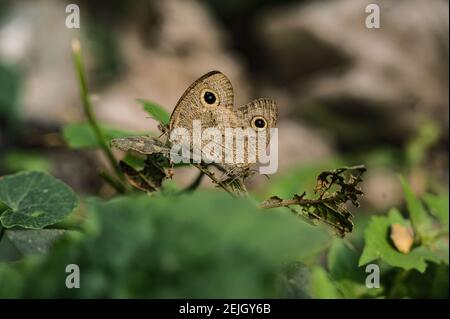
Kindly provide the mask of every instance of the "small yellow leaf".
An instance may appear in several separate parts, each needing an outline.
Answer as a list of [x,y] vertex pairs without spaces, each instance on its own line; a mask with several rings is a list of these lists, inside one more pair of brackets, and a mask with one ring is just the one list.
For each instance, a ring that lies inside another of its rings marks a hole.
[[396,223],[391,225],[391,228],[390,237],[396,249],[401,252],[407,255],[410,251],[414,241],[413,231],[410,227],[406,227],[400,224]]

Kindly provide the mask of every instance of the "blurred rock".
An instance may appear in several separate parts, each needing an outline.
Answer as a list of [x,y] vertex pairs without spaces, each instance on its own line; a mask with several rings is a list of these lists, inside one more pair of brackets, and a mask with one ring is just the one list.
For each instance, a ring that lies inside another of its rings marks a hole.
[[96,103],[98,111],[102,118],[108,122],[137,130],[156,129],[156,121],[148,120],[148,116],[136,102],[137,97],[147,99],[162,105],[171,112],[180,97],[191,83],[204,74],[212,70],[220,70],[230,78],[234,88],[236,105],[247,103],[250,98],[249,92],[251,87],[245,72],[244,66],[236,55],[228,48],[226,35],[204,7],[197,1],[171,1],[156,2],[151,9],[158,22],[158,33],[142,30],[142,25],[144,21],[125,29],[120,36],[123,54],[128,66],[127,73],[120,81],[98,93],[100,98]]
[[[293,112],[298,112],[321,125],[329,125],[329,129],[344,143],[379,142],[402,143],[416,130],[419,120],[424,117],[435,119],[448,130],[448,27],[448,2],[439,0],[428,1],[416,0],[400,1],[334,0],[312,2],[302,5],[294,5],[275,11],[271,10],[261,16],[258,26],[261,42],[265,47],[273,65],[273,71],[278,77],[278,83],[290,90]],[[381,29],[367,29],[365,25],[365,8],[368,3],[378,3],[381,9]]]
[[0,29],[0,59],[5,63],[19,66],[23,76],[22,93],[20,101],[23,116],[28,119],[54,123],[62,122],[78,105],[74,105],[73,101],[78,100],[78,87],[71,57],[70,44],[71,38],[78,35],[78,29],[67,29],[64,24],[66,19],[65,2],[56,0],[46,1],[22,1],[10,2],[10,8],[5,14]]
[[[170,113],[186,88],[200,76],[212,70],[218,69],[225,73],[234,84],[236,105],[249,102],[251,85],[245,74],[245,68],[239,59],[228,47],[228,38],[202,4],[196,1],[182,1],[171,0],[162,2],[156,1],[131,4],[127,19],[120,20],[121,25],[111,25],[111,20],[91,20],[100,11],[88,12],[94,9],[84,2],[80,3],[82,39],[82,50],[96,114],[101,121],[117,127],[139,131],[156,131],[156,124],[135,100],[141,98],[162,104]],[[21,67],[24,81],[21,101],[23,114],[26,120],[59,125],[84,119],[82,111],[77,80],[71,56],[70,45],[72,38],[81,36],[78,31],[64,27],[66,2],[54,1],[23,1],[11,2],[7,13],[0,27],[0,59]],[[106,24],[99,31],[113,33],[119,44],[120,54],[125,64],[125,72],[108,83],[95,83],[95,68],[102,63],[98,54],[98,45],[90,32],[98,31],[98,23]],[[113,4],[105,10],[116,10]],[[92,29],[95,22],[97,29]],[[180,172],[181,179],[185,174]],[[79,184],[78,180],[71,184]],[[191,178],[191,172],[186,177]]]
[[[330,158],[335,154],[332,146],[325,134],[317,130],[311,128],[303,123],[296,122],[282,119],[279,123],[278,128],[278,170],[273,176],[277,176],[278,172],[285,171],[290,168],[295,168],[304,165],[312,164],[325,161]],[[267,186],[269,182],[267,177],[259,174],[255,174],[246,180],[246,184],[250,190],[262,186]],[[272,177],[270,174],[269,179]]]
[[363,206],[370,211],[384,213],[392,207],[398,206],[402,202],[403,194],[399,180],[395,172],[387,169],[380,168],[376,169],[369,169],[364,177],[363,190],[365,194],[363,198]]
[[296,165],[309,164],[322,160],[325,160],[333,155],[333,150],[325,135],[304,125],[291,121],[281,121],[279,125],[279,169],[282,169]]
[[[136,102],[136,98],[143,98],[162,104],[170,112],[186,88],[196,79],[208,71],[219,69],[230,77],[235,89],[236,104],[245,104],[249,98],[250,83],[245,74],[243,65],[239,60],[227,47],[228,42],[225,34],[203,6],[195,1],[183,1],[171,0],[162,2],[152,1],[149,6],[143,3],[135,8],[137,12],[126,13],[138,15],[136,20],[131,16],[123,21],[124,25],[120,26],[102,27],[104,32],[114,32],[120,46],[120,53],[127,67],[124,75],[106,85],[90,85],[98,116],[106,122],[122,127],[140,130],[156,129],[155,124]],[[82,119],[78,85],[71,56],[70,45],[72,38],[80,35],[76,29],[68,29],[64,26],[66,2],[54,1],[18,1],[11,4],[4,22],[0,27],[0,59],[21,66],[25,80],[22,101],[25,117],[29,119],[55,123],[71,122]],[[82,46],[88,72],[88,81],[92,84],[95,75],[96,65],[102,63],[96,54],[97,44],[84,38]],[[88,21],[90,8],[81,2],[80,6],[81,28],[89,38],[94,31]],[[158,20],[158,26],[154,25],[145,19]]]

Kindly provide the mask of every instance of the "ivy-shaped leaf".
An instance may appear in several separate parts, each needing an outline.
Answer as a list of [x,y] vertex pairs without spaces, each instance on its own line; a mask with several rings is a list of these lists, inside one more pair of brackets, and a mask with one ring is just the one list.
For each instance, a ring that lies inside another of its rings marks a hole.
[[47,253],[54,242],[62,236],[66,231],[61,229],[42,229],[38,230],[5,230],[5,236],[17,249],[22,255]]
[[0,221],[3,226],[7,228],[18,226],[31,229],[40,229],[44,227],[58,222],[64,219],[77,206],[78,200],[71,188],[61,181],[43,172],[21,172],[16,174],[5,176],[0,179],[0,201],[9,207],[0,216]]
[[396,224],[407,226],[409,224],[403,218],[398,210],[394,208],[390,210],[388,216],[376,216],[372,217],[365,231],[365,246],[362,254],[359,260],[359,267],[375,260],[380,259],[393,266],[402,268],[406,270],[415,269],[422,273],[425,271],[427,266],[426,261],[431,261],[437,263],[441,262],[441,258],[424,246],[412,249],[408,254],[401,253],[395,249],[389,240],[389,233],[391,225]]
[[[200,190],[189,195],[173,196],[149,196],[145,194],[118,197],[106,202],[96,199],[88,200],[86,207],[90,231],[77,238],[70,236],[54,245],[48,254],[38,260],[24,259],[22,268],[16,267],[24,286],[15,296],[10,292],[14,287],[2,290],[4,281],[0,281],[0,297],[43,298],[92,298],[96,297],[111,298],[229,298],[233,297],[250,298],[277,297],[275,288],[278,283],[281,271],[289,261],[303,259],[317,251],[317,247],[323,247],[329,240],[328,234],[322,230],[308,226],[294,216],[281,212],[261,213],[250,200],[234,199],[224,193]],[[69,262],[80,265],[82,273],[82,283],[80,289],[67,289],[64,284],[67,274],[63,271]],[[15,285],[11,281],[12,275],[8,270],[3,277],[0,262],[0,280],[6,279],[6,285]]]

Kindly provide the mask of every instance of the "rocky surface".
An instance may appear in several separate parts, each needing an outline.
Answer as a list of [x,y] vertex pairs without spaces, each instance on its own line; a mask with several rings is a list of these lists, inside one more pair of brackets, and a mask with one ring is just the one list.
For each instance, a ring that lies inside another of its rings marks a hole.
[[[327,121],[341,121],[351,132],[346,132],[338,124],[333,128],[343,144],[363,142],[360,137],[367,138],[363,131],[369,132],[373,141],[387,141],[401,143],[411,137],[424,117],[432,118],[448,129],[448,11],[448,2],[439,0],[427,1],[415,0],[409,1],[371,1],[335,0],[311,2],[304,4],[287,6],[276,11],[270,10],[261,15],[258,24],[261,43],[272,58],[272,68],[288,91],[292,112],[309,116],[318,111],[328,115]],[[368,3],[378,3],[381,9],[381,29],[369,29],[365,27],[365,8]]]

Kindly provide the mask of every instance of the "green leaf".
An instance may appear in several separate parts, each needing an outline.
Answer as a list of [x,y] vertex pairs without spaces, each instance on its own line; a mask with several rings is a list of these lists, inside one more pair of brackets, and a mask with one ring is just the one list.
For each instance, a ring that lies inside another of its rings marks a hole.
[[22,276],[18,270],[9,263],[0,263],[0,298],[16,298],[19,294],[23,286],[24,280]]
[[[0,265],[4,262],[10,262],[19,260],[23,257],[22,255],[12,243],[3,235],[2,237],[1,235],[0,246]],[[0,228],[2,227],[1,225]]]
[[448,228],[449,222],[449,199],[448,195],[440,195],[426,194],[422,197],[433,215],[442,223]]
[[403,218],[398,210],[394,208],[389,211],[388,216],[376,216],[372,217],[365,231],[365,246],[359,261],[359,267],[378,259],[380,259],[393,266],[402,268],[406,270],[415,269],[422,273],[425,271],[427,266],[426,261],[436,262],[440,262],[439,257],[423,246],[413,249],[407,254],[399,253],[391,244],[388,239],[389,238],[390,226],[395,223],[398,223],[406,226],[407,222]]
[[0,215],[0,221],[3,226],[7,228],[18,226],[25,228],[38,229],[51,225],[64,219],[77,206],[78,200],[71,188],[62,182],[47,174],[42,172],[22,172],[12,175],[8,175],[0,178],[0,201],[10,207]]
[[0,117],[2,120],[2,129],[6,127],[6,132],[1,133],[17,134],[22,126],[20,120],[20,106],[19,102],[21,94],[22,79],[21,68],[17,65],[12,65],[6,62],[5,64],[3,59],[0,63]]
[[308,299],[312,298],[310,289],[311,283],[310,273],[309,268],[304,264],[299,262],[295,262],[287,265],[286,269],[284,271],[283,275],[283,279],[281,287],[282,293],[281,297],[285,299]]
[[413,225],[414,229],[418,234],[421,239],[430,229],[432,225],[432,221],[430,217],[427,213],[420,200],[416,198],[409,185],[405,179],[400,175],[400,182],[402,186],[406,202],[412,225]]
[[[449,269],[448,265],[436,264],[430,264],[424,273],[420,273],[415,271],[408,272],[399,280],[392,279],[389,283],[393,284],[392,290],[389,294],[389,298],[404,298],[423,299],[448,298],[449,290]],[[401,276],[402,276],[402,273],[396,273]]]
[[338,299],[343,297],[336,288],[333,283],[330,279],[327,272],[320,266],[315,266],[311,271],[311,290],[312,294],[315,298],[324,299]]
[[51,168],[51,162],[49,158],[43,155],[35,153],[30,152],[18,151],[9,151],[5,156],[3,162],[4,166],[10,171],[20,171],[24,170],[35,171],[50,172]]
[[[95,148],[100,147],[93,130],[88,123],[76,123],[74,124],[69,124],[63,128],[63,137],[68,146],[73,149],[84,149]],[[101,129],[106,140],[108,142],[115,138],[118,138],[138,135],[143,133],[130,132],[102,126]]]
[[418,129],[416,136],[412,140],[407,143],[405,152],[407,164],[410,167],[420,165],[429,153],[429,149],[438,142],[441,135],[441,131],[440,126],[437,122],[431,121],[426,121],[421,123]]
[[449,245],[448,234],[435,239],[432,243],[429,244],[429,248],[433,253],[438,258],[444,263],[448,265],[449,263]]
[[[329,235],[322,229],[307,225],[291,214],[274,210],[269,212],[257,208],[248,200],[231,198],[227,193],[198,191],[192,194],[174,197],[155,195],[151,197],[145,195],[121,197],[108,201],[92,200],[87,203],[89,222],[92,226],[85,236],[76,240],[60,240],[38,264],[25,261],[21,274],[26,285],[20,293],[21,297],[49,297],[168,298],[215,298],[277,297],[277,283],[285,264],[311,252],[311,243],[324,245],[329,239]],[[81,265],[83,282],[80,289],[66,289],[63,283],[67,274],[62,271],[68,262]]]
[[330,277],[333,279],[334,284],[343,295],[346,298],[359,298],[369,296],[375,296],[380,294],[384,291],[382,288],[378,289],[371,289],[367,288],[365,282],[367,274],[364,268],[358,265],[359,253],[353,248],[348,247],[345,241],[340,239],[335,239],[328,253],[328,268],[330,273]]
[[170,120],[170,116],[168,112],[161,106],[152,102],[147,101],[142,99],[138,99],[138,102],[142,104],[145,111],[153,118],[163,125],[168,125]]
[[37,230],[5,230],[5,236],[17,249],[22,255],[36,254],[40,254],[47,253],[56,240],[60,238],[66,231],[59,229],[41,229]]

